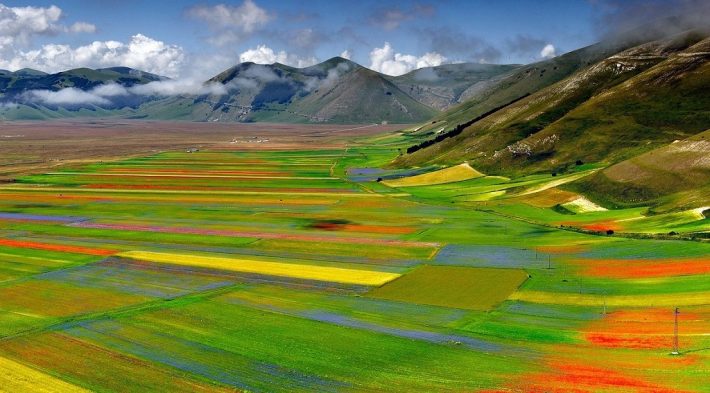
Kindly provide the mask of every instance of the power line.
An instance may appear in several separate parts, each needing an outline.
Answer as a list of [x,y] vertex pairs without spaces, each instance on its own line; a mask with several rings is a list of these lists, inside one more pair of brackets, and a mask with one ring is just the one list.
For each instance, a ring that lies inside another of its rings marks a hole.
[[678,327],[678,321],[679,309],[680,308],[676,307],[674,313],[674,334],[673,347],[673,351],[670,353],[673,355],[679,355],[680,353],[679,348]]

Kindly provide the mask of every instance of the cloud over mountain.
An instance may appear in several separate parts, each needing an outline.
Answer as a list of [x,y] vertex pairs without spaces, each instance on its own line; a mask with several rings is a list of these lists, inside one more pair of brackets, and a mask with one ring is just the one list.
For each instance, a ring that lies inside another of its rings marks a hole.
[[257,47],[246,50],[239,55],[239,62],[251,62],[259,64],[268,64],[279,63],[300,68],[309,66],[317,63],[319,61],[316,58],[312,57],[303,58],[293,54],[290,54],[282,50],[277,52],[265,45],[258,45]]
[[385,42],[383,47],[379,48],[374,48],[370,53],[370,69],[383,73],[387,75],[396,76],[401,75],[418,68],[436,66],[440,65],[447,62],[447,58],[436,52],[428,52],[421,56],[417,56],[406,54],[396,53],[394,49],[389,42]]
[[33,50],[19,50],[13,53],[11,57],[0,58],[0,68],[14,69],[27,68],[34,68],[49,72],[56,72],[79,67],[111,67],[120,65],[144,70],[153,73],[173,77],[178,76],[185,57],[184,50],[179,46],[167,44],[141,34],[136,34],[126,43],[115,41],[95,41],[87,45],[75,47],[61,44],[47,44]]
[[540,52],[540,56],[543,58],[552,58],[557,56],[556,53],[556,49],[554,45],[547,43]]

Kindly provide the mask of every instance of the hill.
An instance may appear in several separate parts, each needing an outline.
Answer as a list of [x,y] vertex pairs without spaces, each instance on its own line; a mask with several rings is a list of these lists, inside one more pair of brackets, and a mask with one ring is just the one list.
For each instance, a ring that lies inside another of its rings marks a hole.
[[435,67],[428,67],[415,70],[401,76],[387,78],[405,92],[420,102],[437,109],[444,110],[466,101],[476,95],[479,90],[503,78],[512,71],[520,67],[519,65],[478,64],[475,63],[461,63],[457,64],[448,64]]
[[659,212],[671,208],[694,208],[710,206],[710,130],[706,131],[683,140],[676,140],[669,144],[613,165],[575,183],[572,188],[608,205],[623,207],[643,205],[650,202],[655,204],[654,211]]
[[223,72],[207,82],[222,84],[227,90],[227,94],[171,97],[157,102],[151,102],[142,107],[140,112],[151,118],[173,118],[207,121],[256,121],[366,123],[377,122],[409,123],[426,120],[436,114],[436,110],[412,98],[384,76],[343,58],[336,57],[317,65],[301,69],[280,64],[264,65],[249,63],[242,63]]
[[[679,139],[683,139],[705,130],[710,122],[710,99],[706,92],[710,82],[710,71],[708,63],[710,41],[705,33],[693,31],[629,47],[591,63],[591,59],[614,46],[604,43],[562,56],[558,59],[523,67],[470,101],[436,119],[436,123],[417,132],[424,143],[410,147],[410,154],[403,155],[394,163],[398,165],[421,165],[433,163],[457,163],[468,161],[476,168],[491,173],[512,175],[545,171],[563,172],[578,162],[603,162],[610,165]],[[562,64],[567,64],[566,69],[577,69],[568,76],[538,90],[526,90],[546,83],[545,78],[556,79],[561,73]],[[431,137],[431,128],[444,126],[436,140]],[[554,77],[547,76],[551,66]],[[559,65],[556,71],[553,64]]]
[[[96,99],[82,102],[71,99],[79,93],[85,92],[86,96],[78,98],[86,100],[92,90],[100,86],[113,85],[128,87],[166,80],[164,77],[127,67],[113,67],[100,69],[79,68],[52,74],[29,69],[24,69],[13,72],[0,70],[0,117],[6,120],[39,120],[78,117],[112,117],[124,115],[132,108],[136,108],[145,101],[145,97],[122,93],[113,95],[110,100]],[[47,98],[53,93],[60,94],[53,100]]]
[[154,88],[149,94],[140,94],[132,91],[111,95],[106,99],[84,96],[82,102],[67,100],[37,100],[37,92],[65,93],[69,96],[91,91],[103,85],[115,84],[125,88],[166,79],[159,76],[123,67],[94,70],[83,68],[52,74],[27,69],[14,72],[0,70],[0,99],[4,104],[0,112],[5,119],[42,119],[90,116],[199,121],[232,121],[251,122],[262,121],[292,123],[321,122],[346,123],[409,123],[425,121],[473,94],[479,86],[502,76],[519,66],[513,65],[454,64],[421,69],[399,77],[392,77],[370,70],[344,58],[336,57],[316,65],[300,69],[277,63],[268,65],[241,62],[204,82],[204,91],[191,94],[167,95]]
[[84,90],[88,90],[100,85],[110,83],[115,83],[125,86],[131,86],[166,79],[157,75],[126,67],[114,67],[101,69],[78,68],[53,74],[49,74],[34,70],[24,69],[14,72],[0,71],[0,96],[4,100],[17,99],[24,93],[31,90],[41,90],[58,91],[64,88],[72,87]]

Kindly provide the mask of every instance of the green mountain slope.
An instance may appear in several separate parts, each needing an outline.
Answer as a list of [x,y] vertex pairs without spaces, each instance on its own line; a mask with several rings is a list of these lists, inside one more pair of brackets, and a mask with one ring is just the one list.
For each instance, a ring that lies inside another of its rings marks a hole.
[[663,211],[670,208],[691,208],[710,207],[710,130],[683,140],[676,140],[669,144],[613,165],[572,184],[570,188],[583,193],[603,203],[621,207],[654,204],[656,211]]
[[139,112],[150,118],[183,119],[206,121],[249,121],[361,123],[382,122],[407,123],[423,121],[435,115],[438,111],[421,103],[409,96],[384,76],[345,59],[336,57],[315,66],[299,69],[280,64],[264,65],[242,63],[223,72],[207,82],[223,84],[228,93],[224,95],[185,96],[173,97],[144,105]]
[[[710,100],[706,89],[710,85],[708,64],[709,42],[705,34],[693,32],[642,44],[616,53],[590,65],[555,83],[500,109],[465,128],[459,134],[414,152],[400,157],[396,165],[421,165],[427,163],[459,163],[467,159],[475,167],[491,173],[515,174],[542,171],[562,171],[579,160],[585,162],[617,162],[678,139],[682,139],[706,129],[710,121]],[[503,87],[488,95],[512,98],[511,89]],[[466,104],[444,116],[435,127],[445,123],[457,111],[467,110]],[[477,114],[492,105],[488,98],[484,104],[472,106]],[[525,79],[517,70],[515,78]]]
[[131,86],[166,79],[157,75],[125,67],[112,67],[114,68],[96,69],[82,68],[74,69],[53,74],[49,74],[33,70],[25,69],[14,72],[0,72],[0,87],[1,97],[8,99],[13,99],[30,90],[44,90],[57,91],[64,88],[72,87],[87,90],[106,83],[116,83],[126,86]]
[[480,89],[493,82],[503,78],[512,71],[520,67],[519,65],[507,65],[463,63],[459,64],[450,64],[434,67],[428,67],[415,70],[401,76],[393,77],[385,77],[413,98],[426,105],[440,110],[444,110],[469,99]]

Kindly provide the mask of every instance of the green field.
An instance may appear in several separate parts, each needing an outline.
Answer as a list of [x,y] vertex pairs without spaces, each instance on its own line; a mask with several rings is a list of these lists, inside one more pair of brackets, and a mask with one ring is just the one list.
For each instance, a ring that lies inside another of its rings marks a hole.
[[[255,392],[490,391],[634,391],[641,392],[710,391],[710,268],[710,244],[692,236],[709,231],[708,220],[690,212],[649,213],[647,206],[589,211],[587,202],[564,206],[581,196],[564,185],[595,173],[603,164],[584,165],[565,175],[534,174],[522,177],[472,176],[473,169],[440,185],[441,167],[398,169],[386,167],[409,142],[406,135],[392,133],[365,137],[341,137],[336,144],[302,144],[259,149],[217,144],[194,153],[169,151],[109,162],[84,164],[26,176],[0,186],[0,371],[12,379],[11,389],[33,391],[52,383],[51,391],[250,391]],[[681,356],[672,357],[673,307],[681,307],[680,334]],[[396,187],[400,178],[436,180],[414,186]],[[668,238],[671,229],[683,235]]]
[[398,301],[474,310],[489,310],[501,303],[523,283],[527,277],[526,271],[513,269],[475,268],[452,266],[433,266],[427,265],[418,268],[410,273],[370,292],[368,295],[377,298]]

